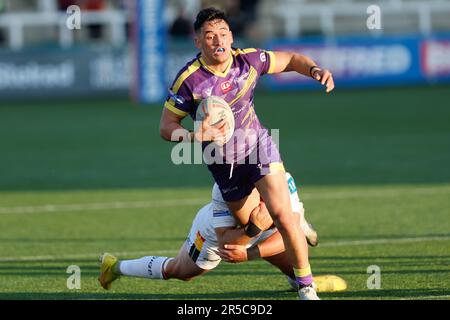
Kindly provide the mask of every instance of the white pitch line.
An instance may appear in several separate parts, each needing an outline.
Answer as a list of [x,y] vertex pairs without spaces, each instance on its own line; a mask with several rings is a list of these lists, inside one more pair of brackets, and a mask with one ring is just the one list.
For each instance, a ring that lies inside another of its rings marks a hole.
[[91,211],[123,209],[137,209],[146,208],[169,207],[189,205],[199,205],[208,203],[209,199],[203,198],[198,198],[196,199],[161,200],[149,201],[139,201],[119,202],[72,204],[63,204],[59,205],[55,204],[50,204],[39,206],[2,207],[0,207],[0,214],[28,214],[54,212],[68,212]]
[[[388,238],[365,240],[357,240],[326,242],[318,245],[320,247],[354,246],[403,243],[408,243],[430,241],[443,241],[450,240],[450,236],[431,236],[427,237],[414,237],[390,239]],[[0,262],[25,261],[62,260],[60,259],[69,260],[98,258],[100,253],[101,252],[96,253],[73,254],[65,255],[52,255],[30,256],[4,257],[0,257]],[[152,254],[153,255],[173,255],[177,254],[179,250],[167,249],[169,250],[153,250],[129,252],[112,252],[119,256],[140,256]]]
[[[206,198],[196,198],[192,199],[173,199],[146,201],[120,201],[100,203],[55,204],[49,204],[37,206],[16,206],[0,207],[0,214],[29,214],[55,212],[67,212],[94,211],[124,209],[136,209],[166,207],[172,207],[188,205],[201,205],[206,204],[212,199]],[[300,190],[301,200],[322,200],[345,199],[381,197],[393,197],[403,195],[419,195],[423,196],[441,193],[446,193],[450,194],[450,188],[413,188],[400,190],[396,189],[388,190],[371,190],[324,192],[319,191],[316,193],[303,195]]]
[[450,188],[446,186],[444,187],[437,187],[439,188],[432,187],[396,189],[372,190],[363,190],[364,187],[361,187],[361,189],[349,191],[339,191],[329,192],[325,191],[323,192],[317,191],[313,194],[303,194],[300,188],[300,198],[304,200],[319,200],[348,199],[374,197],[393,197],[407,195],[409,196],[414,195],[418,195],[422,196],[433,195],[442,193],[450,195]]
[[[75,254],[63,255],[52,255],[30,256],[6,257],[0,257],[0,262],[25,261],[31,261],[62,260],[67,260],[88,259],[90,258],[95,259],[100,256],[101,252],[96,253]],[[155,255],[161,255],[165,254],[169,255],[173,254],[173,255],[177,254],[179,250],[156,250],[154,251],[151,250],[147,251],[125,252],[114,252],[115,255],[120,256],[129,256],[148,255],[150,254]]]
[[322,244],[319,243],[318,247],[329,247],[348,246],[352,246],[375,245],[382,244],[405,243],[410,243],[428,241],[441,241],[450,240],[450,236],[431,236],[427,237],[420,237],[398,238],[385,238],[365,240],[346,240],[331,242],[326,242]]

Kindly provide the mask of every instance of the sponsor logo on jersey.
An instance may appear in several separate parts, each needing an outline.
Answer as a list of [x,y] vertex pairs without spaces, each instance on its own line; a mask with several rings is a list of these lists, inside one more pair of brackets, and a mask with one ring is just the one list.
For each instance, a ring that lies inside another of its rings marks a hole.
[[288,180],[288,184],[289,190],[291,194],[295,193],[297,190],[297,188],[294,181],[292,177],[291,176]]
[[174,104],[180,105],[184,103],[185,101],[185,99],[181,96],[174,93],[173,91],[169,89],[169,95],[171,99],[176,103]]
[[224,82],[221,85],[222,94],[223,93],[225,94],[232,90],[232,84],[231,80],[228,80]]
[[226,210],[214,210],[213,213],[213,217],[220,217],[227,216],[231,216],[231,215],[230,211]]

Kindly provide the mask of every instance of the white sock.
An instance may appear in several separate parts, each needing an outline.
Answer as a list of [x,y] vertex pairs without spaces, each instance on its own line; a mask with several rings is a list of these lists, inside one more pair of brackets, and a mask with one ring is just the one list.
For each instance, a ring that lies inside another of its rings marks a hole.
[[162,268],[165,261],[170,259],[166,257],[154,256],[147,256],[139,259],[131,260],[124,260],[119,262],[119,270],[122,275],[155,279],[163,279],[163,275]]

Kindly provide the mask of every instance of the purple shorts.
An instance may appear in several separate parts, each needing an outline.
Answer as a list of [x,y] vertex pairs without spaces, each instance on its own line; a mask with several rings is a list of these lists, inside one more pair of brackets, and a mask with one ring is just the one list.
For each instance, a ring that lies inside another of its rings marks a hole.
[[230,202],[240,200],[247,196],[252,192],[255,183],[266,175],[276,171],[284,171],[283,164],[278,149],[271,136],[267,134],[258,142],[258,147],[254,148],[252,152],[244,159],[233,164],[227,163],[220,164],[214,163],[208,166],[209,169],[222,194],[224,200]]

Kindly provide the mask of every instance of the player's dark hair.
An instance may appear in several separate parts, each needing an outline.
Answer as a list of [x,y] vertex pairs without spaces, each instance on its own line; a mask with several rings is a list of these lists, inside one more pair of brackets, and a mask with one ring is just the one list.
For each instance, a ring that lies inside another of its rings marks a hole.
[[197,15],[196,19],[194,23],[194,31],[196,32],[200,31],[201,28],[205,22],[216,20],[221,20],[225,21],[228,25],[229,27],[229,21],[227,15],[222,11],[213,7],[209,7],[209,8],[202,9]]

